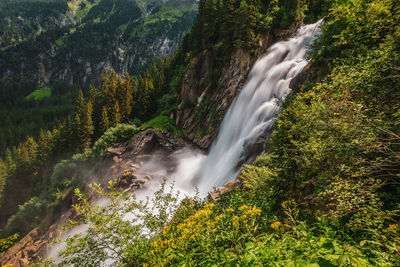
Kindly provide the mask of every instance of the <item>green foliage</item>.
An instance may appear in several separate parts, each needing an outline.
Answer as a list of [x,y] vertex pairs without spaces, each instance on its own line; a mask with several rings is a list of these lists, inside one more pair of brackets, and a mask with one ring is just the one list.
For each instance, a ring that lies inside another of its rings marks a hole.
[[37,89],[26,97],[27,100],[34,99],[34,100],[38,100],[52,96],[51,95],[51,90],[49,89]]
[[[1,160],[0,161],[0,200],[3,199],[3,192],[5,188],[7,180],[7,175],[8,169],[6,163]],[[0,201],[0,208],[2,203]]]
[[176,95],[172,94],[166,94],[157,100],[158,109],[158,113],[162,115],[169,115],[173,110],[177,109],[178,105],[178,100]]
[[104,156],[110,146],[115,143],[123,143],[128,141],[140,130],[136,126],[128,124],[118,124],[117,126],[109,129],[96,141],[92,148],[85,149],[83,153],[74,155],[72,159],[81,161],[86,160],[97,158]]
[[48,210],[50,206],[51,202],[42,198],[34,197],[22,205],[18,207],[18,212],[11,216],[6,225],[4,229],[5,233],[21,233],[21,235],[25,235],[30,230],[38,226],[42,221],[44,216]]
[[[142,77],[125,79],[126,86],[118,86],[123,79],[113,74],[106,77],[98,93],[91,93],[87,101],[81,95],[77,106],[86,109],[86,103],[94,100],[94,121],[104,129],[124,118],[123,97],[117,94],[132,85],[133,116],[146,120],[153,115],[172,106],[174,88],[178,87],[185,69],[190,60],[208,50],[216,52],[222,63],[234,48],[251,49],[254,43],[274,25],[283,28],[289,27],[293,21],[327,15],[323,34],[311,55],[313,64],[310,68],[311,76],[315,66],[323,66],[330,74],[317,84],[309,81],[307,86],[301,86],[282,113],[267,144],[266,153],[244,168],[241,175],[242,187],[229,193],[216,204],[200,205],[201,201],[186,199],[178,209],[177,197],[170,193],[164,194],[164,188],[157,192],[153,201],[136,202],[133,195],[128,196],[115,189],[104,190],[97,185],[91,186],[99,195],[109,199],[109,206],[90,206],[87,196],[80,191],[75,191],[80,201],[75,207],[82,215],[71,227],[81,223],[89,225],[87,232],[67,239],[67,248],[61,255],[66,265],[101,265],[107,258],[128,266],[179,265],[282,266],[400,266],[400,234],[399,219],[400,207],[399,172],[400,144],[399,129],[400,47],[399,8],[396,0],[310,1],[226,1],[209,0],[200,2],[199,17],[191,32],[185,37],[176,57],[153,65]],[[120,125],[105,132],[92,148],[57,166],[52,178],[54,188],[64,188],[72,182],[62,175],[77,177],[76,170],[83,161],[102,156],[111,143],[127,140],[139,129],[134,126]],[[23,146],[7,153],[6,168],[22,174],[33,173],[40,147],[34,139],[28,139]],[[141,126],[179,133],[168,116],[159,116]],[[41,199],[33,199],[21,208],[20,218],[14,217],[15,225],[23,223],[22,215],[30,210],[41,212],[48,205]],[[132,221],[125,218],[126,212],[134,214]],[[213,82],[215,78],[212,70],[208,78]],[[265,18],[261,24],[255,24],[261,17]],[[155,23],[153,17],[147,25]],[[203,112],[207,110],[204,100]]]
[[0,129],[0,155],[4,156],[5,150],[17,145],[25,140],[28,136],[39,137],[41,130],[51,130],[58,127],[59,121],[64,120],[73,109],[72,96],[70,91],[57,92],[62,86],[55,86],[51,89],[41,89],[35,90],[38,88],[37,84],[22,78],[9,78],[0,80],[0,123],[2,126]]
[[251,207],[244,205],[235,210],[230,208],[226,209],[220,214],[214,212],[214,208],[215,204],[208,204],[194,214],[185,219],[182,223],[166,226],[159,238],[151,244],[150,256],[147,260],[149,265],[202,265],[225,264],[232,265],[243,264],[241,257],[246,251],[246,245],[253,240],[257,231],[258,221],[261,211],[255,207]]
[[176,127],[174,123],[169,117],[165,116],[159,116],[143,124],[140,128],[143,129],[150,127],[154,128],[155,129],[160,130],[166,133],[166,132],[170,132],[175,134],[176,135],[181,136],[182,134],[182,132]]
[[18,239],[19,235],[17,232],[16,234],[14,234],[5,238],[0,238],[0,255],[13,245],[17,239]]
[[[177,194],[173,193],[172,186],[169,191],[165,189],[165,182],[162,186],[154,195],[151,199],[141,201],[137,201],[134,194],[125,194],[120,190],[115,189],[113,181],[107,189],[103,189],[99,184],[88,185],[98,196],[107,199],[107,205],[97,206],[91,204],[88,199],[87,195],[78,190],[75,191],[78,201],[74,207],[82,216],[76,221],[71,222],[68,229],[83,223],[89,226],[86,232],[72,236],[66,239],[67,249],[63,251],[59,254],[62,260],[61,265],[77,266],[88,265],[104,266],[106,261],[112,261],[114,265],[120,264],[129,259],[130,263],[143,261],[144,255],[148,255],[149,248],[154,236],[160,233],[165,225],[170,221],[172,212],[178,208]],[[130,253],[135,253],[136,257],[131,258],[126,254],[127,250]],[[131,215],[127,218],[127,214]]]

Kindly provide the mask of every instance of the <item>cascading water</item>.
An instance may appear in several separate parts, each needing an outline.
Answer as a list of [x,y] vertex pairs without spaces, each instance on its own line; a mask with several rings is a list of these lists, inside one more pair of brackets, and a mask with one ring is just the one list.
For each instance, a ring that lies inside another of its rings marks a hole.
[[[245,149],[255,143],[259,137],[268,132],[276,119],[279,111],[278,99],[282,100],[292,91],[289,87],[290,81],[302,71],[307,64],[306,53],[308,48],[320,31],[321,20],[314,24],[304,26],[300,28],[296,35],[288,40],[279,42],[272,46],[264,57],[257,61],[252,70],[246,85],[234,101],[223,121],[219,134],[212,146],[208,156],[199,153],[186,148],[171,155],[177,163],[177,169],[171,174],[155,157],[145,164],[139,171],[150,173],[156,178],[151,186],[134,193],[141,199],[151,197],[158,188],[158,184],[163,176],[170,177],[169,181],[176,181],[176,189],[189,195],[193,195],[192,189],[194,185],[199,189],[200,195],[205,195],[215,187],[220,186],[236,177],[239,172],[238,165],[245,160]],[[48,255],[59,261],[57,257],[58,251],[66,246],[62,243],[50,249]],[[82,226],[64,235],[69,236],[77,232],[84,232],[87,226]],[[112,262],[105,264],[112,267]]]
[[279,42],[272,46],[266,55],[256,62],[250,74],[246,84],[231,106],[222,123],[219,134],[212,146],[209,155],[202,160],[199,173],[193,182],[199,189],[201,194],[205,194],[213,188],[220,186],[236,177],[239,171],[237,165],[244,160],[244,152],[247,147],[255,143],[259,137],[269,131],[279,112],[278,99],[283,100],[292,91],[289,87],[290,81],[300,73],[308,63],[306,56],[307,49],[319,33],[322,20],[317,23],[301,27],[293,38]]

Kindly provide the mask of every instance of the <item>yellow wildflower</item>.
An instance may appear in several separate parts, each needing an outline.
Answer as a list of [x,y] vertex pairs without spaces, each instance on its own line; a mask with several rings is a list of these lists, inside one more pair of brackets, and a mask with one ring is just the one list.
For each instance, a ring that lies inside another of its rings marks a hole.
[[220,220],[226,216],[223,214],[218,216],[215,218],[215,220],[216,222]]
[[276,232],[278,230],[281,225],[281,222],[277,221],[278,222],[275,222],[271,224],[271,228],[273,228]]
[[285,209],[289,208],[289,207],[297,205],[296,204],[296,202],[292,199],[290,200],[285,201],[282,203],[282,207]]
[[250,217],[253,217],[261,214],[261,210],[257,208],[255,207],[257,206],[255,206],[251,208],[247,210],[246,210],[244,214]]
[[215,204],[213,203],[211,203],[204,206],[205,209],[210,209],[214,208]]
[[166,226],[163,230],[163,232],[162,232],[164,235],[167,234],[170,229],[170,226]]
[[231,208],[226,209],[225,211],[229,212],[233,212],[235,211]]
[[232,217],[233,228],[234,227],[236,227],[239,221],[239,217],[235,215]]
[[389,231],[395,231],[398,227],[400,225],[396,224],[390,224],[388,228]]
[[247,210],[250,208],[248,206],[244,204],[244,206],[243,204],[240,208],[239,206],[239,210],[244,211],[242,210]]

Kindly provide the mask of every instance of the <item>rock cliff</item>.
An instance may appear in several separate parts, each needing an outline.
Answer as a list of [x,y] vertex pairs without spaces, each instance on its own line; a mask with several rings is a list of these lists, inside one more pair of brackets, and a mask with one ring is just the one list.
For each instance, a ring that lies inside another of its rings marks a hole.
[[[218,132],[219,127],[232,102],[240,91],[245,83],[251,69],[256,61],[273,43],[292,36],[302,22],[296,22],[288,29],[273,32],[261,39],[254,51],[252,52],[240,49],[236,50],[230,57],[226,64],[219,70],[216,69],[215,58],[212,52],[206,50],[200,57],[193,58],[183,76],[179,92],[180,102],[179,111],[174,114],[174,118],[178,127],[184,131],[186,137],[191,140],[203,149],[208,149]],[[215,81],[212,86],[207,80],[210,74],[217,72],[214,78]]]

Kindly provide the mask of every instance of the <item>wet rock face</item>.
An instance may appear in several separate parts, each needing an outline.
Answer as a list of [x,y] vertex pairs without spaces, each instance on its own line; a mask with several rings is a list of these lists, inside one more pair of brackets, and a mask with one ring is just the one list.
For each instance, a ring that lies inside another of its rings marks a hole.
[[[220,69],[216,70],[215,55],[209,51],[206,51],[199,57],[192,59],[183,76],[179,94],[180,98],[180,110],[174,114],[174,118],[179,128],[184,130],[186,137],[195,143],[203,149],[208,149],[212,143],[213,139],[217,136],[219,127],[231,104],[244,85],[251,69],[258,58],[265,53],[270,46],[274,43],[292,36],[301,25],[302,21],[296,21],[290,28],[283,30],[277,30],[262,38],[252,54],[248,51],[240,49],[236,50],[231,56],[229,61]],[[212,75],[216,85],[211,85],[206,77]]]
[[[183,78],[180,92],[181,108],[175,117],[176,123],[178,127],[184,129],[187,134],[187,137],[202,148],[205,149],[209,147],[218,130],[219,125],[233,100],[245,83],[248,74],[254,62],[254,60],[249,53],[242,50],[238,50],[224,68],[220,71],[217,84],[223,85],[216,89],[211,87],[208,83],[206,78],[213,71],[214,65],[214,59],[212,53],[207,53],[202,57],[202,61],[195,59],[189,66]],[[195,67],[199,64],[202,65],[198,74]]]
[[[193,59],[186,71],[183,77],[180,92],[180,110],[175,114],[174,118],[178,127],[184,130],[187,138],[191,140],[203,149],[208,149],[217,133],[220,124],[231,104],[244,85],[251,69],[259,55],[263,54],[271,43],[270,37],[266,37],[264,40],[260,41],[259,46],[252,56],[248,51],[238,49],[231,57],[224,67],[217,73],[215,69],[215,59],[213,54],[209,52],[205,52],[201,57]],[[207,76],[214,72],[216,73],[215,79],[218,86],[215,89],[207,80]]]
[[140,189],[152,179],[153,178],[149,175],[143,175],[135,174],[135,170],[133,169],[127,169],[123,171],[122,175],[118,178],[117,183],[117,187],[123,188],[125,192],[132,192],[138,189]]

